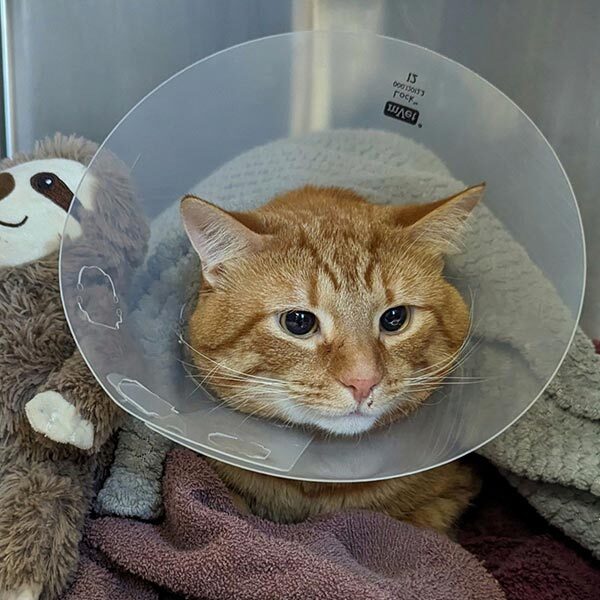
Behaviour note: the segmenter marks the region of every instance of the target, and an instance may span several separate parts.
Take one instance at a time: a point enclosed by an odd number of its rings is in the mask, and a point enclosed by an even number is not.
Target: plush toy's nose
[[[15,181],[12,175],[8,172],[0,173],[0,200],[5,198],[14,190],[15,186]]]

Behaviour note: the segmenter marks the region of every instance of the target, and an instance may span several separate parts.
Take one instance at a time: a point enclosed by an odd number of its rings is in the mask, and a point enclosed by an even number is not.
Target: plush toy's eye
[[[48,192],[54,186],[55,182],[55,176],[50,173],[38,173],[31,178],[31,184],[33,188],[42,193]]]
[[[279,320],[281,327],[288,333],[297,337],[307,337],[314,333],[318,330],[318,321],[316,316],[312,312],[297,310],[296,310],[281,314]]]
[[[55,173],[45,172],[41,172],[34,175],[30,179],[30,183],[33,189],[47,198],[65,211],[68,211],[73,197],[73,193],[69,188]]]
[[[392,334],[397,333],[403,329],[408,323],[410,319],[410,309],[405,306],[397,306],[387,310],[380,316],[380,328],[385,333]]]

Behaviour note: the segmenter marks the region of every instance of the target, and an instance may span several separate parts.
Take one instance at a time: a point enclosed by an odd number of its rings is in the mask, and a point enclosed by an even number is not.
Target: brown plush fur
[[[106,452],[106,445],[119,423],[121,412],[102,391],[76,348],[63,312],[59,285],[57,253],[44,259],[17,267],[0,269],[0,450],[0,596],[25,586],[42,591],[42,598],[54,598],[62,591],[77,564],[79,539],[92,494],[95,475]],[[136,225],[133,218],[132,195],[128,191],[126,173],[113,162],[99,165],[96,175],[102,183],[96,195],[97,211],[88,217],[97,232],[108,230],[111,217],[108,199],[118,197],[129,218],[124,220],[120,229],[110,228],[121,257],[105,257],[116,280],[128,276],[129,265],[122,255],[133,262],[143,256],[146,233],[145,225]],[[94,442],[91,450],[81,450],[71,445],[56,443],[33,430],[26,417],[25,406],[36,394],[46,390],[58,392],[86,419],[94,425]],[[75,160],[87,165],[98,147],[82,138],[57,136],[39,143],[32,155],[20,155],[0,163],[0,170],[30,160],[54,157]],[[91,254],[94,240],[86,238],[81,245],[89,244]]]
[[[230,214],[194,197],[183,198],[182,212],[186,229],[202,261],[203,280],[197,306],[189,322],[189,335],[195,363],[203,380],[225,403],[250,414],[317,427],[329,433],[357,433],[402,417],[415,410],[442,382],[459,358],[469,326],[469,310],[457,290],[443,278],[443,255],[457,250],[464,221],[484,190],[480,185],[450,198],[421,206],[382,206],[371,204],[350,190],[308,187],[280,196],[254,212]],[[245,497],[255,512],[277,520],[291,521],[342,508],[371,508],[420,525],[447,531],[477,490],[477,479],[462,464],[453,464],[412,477],[365,484],[326,485],[285,481],[214,464],[226,481]],[[304,340],[291,336],[281,328],[278,316],[290,310],[308,310],[317,315],[321,328]],[[376,373],[380,379],[367,403],[358,405],[343,380],[348,373]],[[389,307],[410,306],[411,316],[407,326],[393,336],[379,329],[379,318]]]

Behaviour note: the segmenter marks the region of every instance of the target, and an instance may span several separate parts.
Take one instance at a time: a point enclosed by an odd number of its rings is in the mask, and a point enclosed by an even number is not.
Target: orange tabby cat
[[[358,434],[411,413],[440,385],[458,357],[469,329],[469,310],[457,290],[443,278],[444,255],[457,251],[465,220],[484,192],[481,184],[446,199],[423,205],[387,206],[371,204],[351,190],[309,186],[283,194],[252,213],[229,213],[190,195],[181,200],[185,229],[202,262],[202,283],[197,306],[189,322],[189,335],[199,373],[221,400],[241,411],[342,435]],[[297,521],[316,514],[348,508],[365,508],[381,511],[399,519],[447,532],[478,489],[478,480],[468,467],[457,462],[409,477],[359,484],[322,484],[279,479],[246,471],[214,461],[213,465],[228,485],[240,494],[255,513],[279,521]]]

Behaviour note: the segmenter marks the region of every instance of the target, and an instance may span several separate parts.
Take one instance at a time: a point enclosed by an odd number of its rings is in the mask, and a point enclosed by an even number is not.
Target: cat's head
[[[410,413],[430,395],[457,361],[469,329],[469,309],[456,289],[443,276],[444,256],[459,250],[466,219],[483,194],[482,184],[445,199],[425,205],[387,206],[370,204],[352,191],[335,188],[306,187],[280,196],[254,212],[231,214],[191,195],[184,198],[181,205],[185,229],[202,263],[202,281],[198,304],[189,322],[189,340],[199,379],[225,403],[244,412],[296,424],[315,426],[333,434],[356,434]]]

